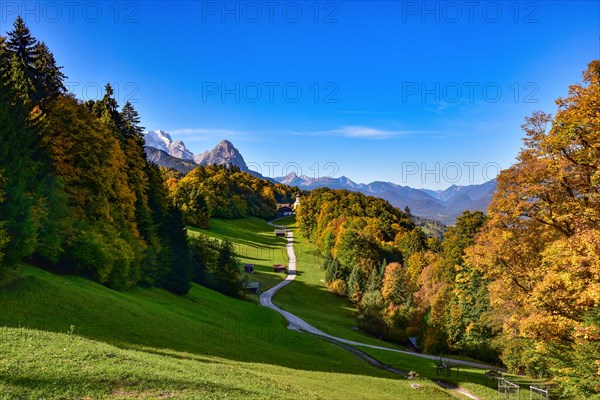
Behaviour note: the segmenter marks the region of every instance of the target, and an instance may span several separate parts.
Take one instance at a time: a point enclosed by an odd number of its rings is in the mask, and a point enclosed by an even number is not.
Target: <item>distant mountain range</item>
[[[170,168],[180,172],[186,174],[198,166],[193,160],[185,160],[172,156],[167,152],[163,150],[147,145],[146,144],[145,150],[148,160],[160,166]]]
[[[388,182],[377,181],[367,184],[357,183],[346,177],[334,178],[327,177],[311,178],[303,175],[299,176],[293,172],[283,177],[275,177],[276,181],[292,186],[296,186],[304,190],[310,190],[322,187],[328,187],[334,189],[342,189],[360,192],[372,196],[383,198],[396,207],[403,209],[408,205],[412,214],[447,224],[453,224],[456,218],[465,210],[479,210],[486,211],[488,207],[496,188],[496,183],[495,179],[482,184],[465,186],[453,185],[444,190],[438,190],[418,189],[407,186],[403,186]]]
[[[312,178],[303,175],[299,176],[292,172],[286,176],[273,179],[264,177],[257,172],[249,170],[243,157],[231,142],[223,140],[214,148],[201,154],[195,155],[187,149],[181,140],[173,140],[167,132],[159,130],[145,133],[146,144],[145,148],[148,159],[156,164],[177,170],[185,174],[199,165],[233,165],[260,178],[282,183],[291,186],[295,186],[303,190],[311,190],[322,187],[355,191],[387,200],[394,206],[403,209],[408,206],[412,214],[421,217],[434,220],[446,224],[453,224],[456,218],[465,210],[479,210],[486,211],[488,207],[496,188],[496,179],[477,185],[459,186],[453,185],[444,190],[418,189],[389,182],[377,181],[367,184],[357,183],[344,176],[337,178],[326,177]]]

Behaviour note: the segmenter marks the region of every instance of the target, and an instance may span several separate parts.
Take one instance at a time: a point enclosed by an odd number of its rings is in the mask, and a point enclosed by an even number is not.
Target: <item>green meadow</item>
[[[283,318],[271,310],[261,307],[252,299],[234,299],[194,284],[188,296],[178,296],[157,288],[137,288],[123,292],[115,291],[80,277],[55,274],[25,265],[0,285],[0,399],[75,399],[179,398],[188,399],[226,398],[305,399],[440,399],[456,397],[457,393],[441,388],[429,379],[417,380],[417,390],[410,386],[416,382],[370,366],[340,347],[306,334],[288,330]],[[299,315],[324,331],[347,338],[377,344],[387,344],[354,329],[354,310],[346,301],[330,293],[322,283],[316,254],[304,239],[295,237],[300,274],[295,281],[276,296],[277,304]],[[208,235],[233,240],[243,262],[255,262],[257,273],[252,277],[267,286],[276,283],[284,276],[269,271],[270,264],[287,261],[282,251],[285,241],[274,236],[272,227],[257,219],[249,218],[235,221],[213,220]],[[402,370],[417,369],[425,378],[433,364],[429,361],[384,352],[373,355]],[[479,379],[474,372],[459,384],[479,394],[490,395],[494,392],[479,390]],[[270,249],[257,255],[245,254],[243,249]],[[279,221],[294,230],[293,220]]]

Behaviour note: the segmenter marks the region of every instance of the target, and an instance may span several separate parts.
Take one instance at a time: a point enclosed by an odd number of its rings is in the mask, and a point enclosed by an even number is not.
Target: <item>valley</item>
[[[499,21],[449,21],[435,13],[466,5],[438,3],[285,2],[282,13],[239,17],[256,3],[135,2],[85,3],[85,11],[95,7],[97,20],[69,11],[69,21],[38,14],[54,7],[60,16],[64,4],[1,4],[0,61],[0,400],[191,399],[505,399],[509,400],[600,399],[600,61],[597,56],[597,3],[512,3]],[[330,176],[302,174],[302,164],[312,171],[336,170]]]
[[[404,395],[414,398],[453,398],[445,391],[430,381],[420,381],[420,390],[411,389],[409,381],[369,366],[341,348],[306,334],[289,330],[280,315],[251,301],[232,299],[197,285],[183,298],[158,289],[136,289],[122,294],[81,278],[55,275],[24,265],[20,272],[1,285],[0,308],[9,311],[0,314],[0,346],[2,350],[0,391],[9,398],[61,398],[67,397],[118,398],[141,397],[148,398],[246,398],[324,398],[362,397],[356,394],[360,389],[366,398],[394,398]],[[226,231],[237,232],[231,239],[250,246],[264,247],[272,233],[258,219],[231,223],[215,221],[215,236],[226,237]],[[351,310],[347,309],[333,325],[332,331],[367,340],[351,328]],[[274,250],[284,248],[281,240]],[[44,374],[49,367],[55,372]],[[88,307],[80,307],[84,299]],[[371,339],[372,343],[385,343]],[[328,393],[335,386],[335,392]]]

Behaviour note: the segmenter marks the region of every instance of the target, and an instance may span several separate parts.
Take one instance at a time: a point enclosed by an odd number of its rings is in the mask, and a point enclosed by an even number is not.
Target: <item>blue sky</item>
[[[113,83],[119,102],[133,101],[147,130],[164,129],[180,139],[196,154],[227,138],[234,143],[251,166],[266,175],[277,175],[294,170],[309,175],[345,175],[358,182],[383,180],[411,186],[439,189],[456,184],[480,183],[495,176],[498,169],[512,165],[521,145],[523,119],[537,109],[555,113],[554,99],[567,94],[568,86],[581,80],[581,74],[590,60],[600,58],[600,10],[598,1],[453,2],[391,1],[343,1],[173,2],[165,1],[41,2],[3,1],[0,5],[0,32],[5,33],[18,13],[22,15],[36,37],[46,42],[69,78],[68,86],[80,98],[97,98],[106,81]]]

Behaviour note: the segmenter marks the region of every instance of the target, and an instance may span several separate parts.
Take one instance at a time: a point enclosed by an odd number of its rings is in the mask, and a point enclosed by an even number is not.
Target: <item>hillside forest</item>
[[[570,87],[568,97],[557,99],[558,112],[553,116],[539,111],[524,120],[524,146],[514,165],[499,174],[498,187],[487,213],[465,211],[445,233],[442,241],[424,235],[409,216],[379,200],[355,193],[326,189],[314,190],[300,202],[297,218],[302,233],[316,245],[324,256],[325,281],[333,291],[353,302],[358,310],[359,326],[366,331],[389,340],[403,342],[410,337],[416,337],[421,350],[431,354],[456,353],[495,363],[503,363],[511,371],[556,380],[559,393],[567,397],[599,398],[600,386],[600,60],[590,62],[581,82]]]
[[[432,354],[457,354],[507,366],[510,371],[554,379],[559,395],[592,398],[600,393],[600,61],[592,61],[583,75],[583,81],[570,87],[568,97],[557,99],[557,114],[534,113],[523,123],[524,145],[515,164],[498,175],[498,189],[487,213],[465,211],[442,237],[428,236],[408,210],[395,209],[387,201],[353,192],[323,188],[303,194],[296,216],[300,231],[321,253],[324,279],[330,289],[356,306],[359,329],[400,344],[413,337],[421,351]],[[156,286],[184,296],[193,281],[232,296],[242,296],[240,265],[231,242],[200,236],[188,238],[186,224],[208,229],[212,218],[275,217],[277,203],[290,202],[300,190],[255,177],[233,166],[199,166],[185,176],[149,163],[144,152],[143,128],[133,104],[119,105],[108,83],[102,98],[83,102],[65,91],[65,77],[49,48],[33,36],[20,17],[0,43],[0,279],[9,278],[23,262],[57,273],[80,275],[117,290]]]
[[[113,90],[107,83],[102,99],[82,102],[66,92],[64,82],[66,78],[46,45],[32,36],[22,19],[18,18],[6,37],[0,37],[0,124],[2,128],[2,140],[0,144],[0,273],[7,273],[24,261],[56,272],[79,274],[115,289],[122,290],[138,285],[161,287],[178,294],[186,294],[192,281],[239,296],[239,270],[231,242],[216,243],[206,239],[187,239],[186,223],[208,228],[210,217],[237,218],[252,215],[268,219],[274,217],[276,201],[291,197],[292,188],[258,179],[237,169],[213,166],[201,167],[183,178],[175,172],[162,169],[147,161],[139,115],[129,102],[121,106],[115,100]]]

